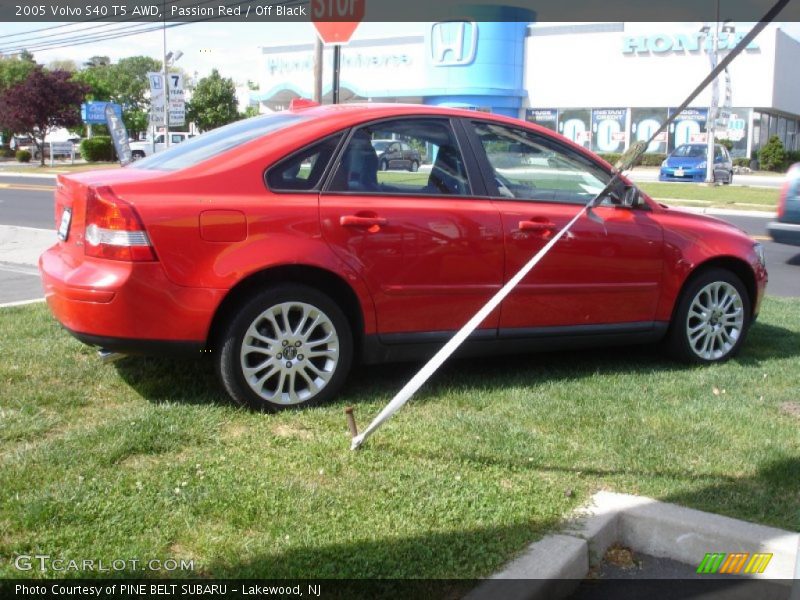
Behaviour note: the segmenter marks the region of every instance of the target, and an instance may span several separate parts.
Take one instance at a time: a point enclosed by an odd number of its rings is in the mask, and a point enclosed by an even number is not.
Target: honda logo
[[[477,49],[478,26],[476,22],[468,21],[446,21],[432,24],[430,42],[432,65],[437,66],[445,66],[468,65],[474,61]]]

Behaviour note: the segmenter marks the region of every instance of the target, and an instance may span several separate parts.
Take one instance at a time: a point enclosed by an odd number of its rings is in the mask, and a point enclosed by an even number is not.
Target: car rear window
[[[187,168],[269,133],[279,130],[307,119],[303,116],[289,113],[274,113],[240,121],[212,130],[132,164],[130,168],[150,169],[172,171]]]

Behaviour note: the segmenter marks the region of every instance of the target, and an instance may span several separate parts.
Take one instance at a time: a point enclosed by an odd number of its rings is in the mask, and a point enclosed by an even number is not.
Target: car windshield
[[[169,149],[133,163],[130,168],[173,171],[189,167],[271,132],[277,131],[307,118],[299,115],[287,113],[273,113],[236,122],[210,131],[171,147]]]
[[[673,151],[672,156],[678,157],[695,158],[701,158],[706,156],[707,149],[705,145],[693,144],[686,144],[680,146]]]
[[[387,147],[391,142],[391,140],[373,140],[372,145],[376,151],[376,152],[380,153],[385,151]]]

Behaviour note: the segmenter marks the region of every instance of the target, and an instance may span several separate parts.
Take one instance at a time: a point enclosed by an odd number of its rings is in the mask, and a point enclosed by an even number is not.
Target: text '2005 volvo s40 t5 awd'
[[[40,267],[51,312],[81,341],[123,354],[210,350],[224,388],[240,404],[267,410],[318,403],[333,397],[355,360],[371,363],[422,358],[431,354],[459,328],[612,178],[613,169],[601,159],[555,133],[515,119],[462,110],[410,105],[342,105],[318,107],[300,103],[290,110],[234,123],[121,169],[58,176],[55,207],[60,240],[40,257]],[[595,211],[603,222],[583,217],[470,337],[461,355],[589,345],[666,341],[676,356],[699,363],[726,360],[738,351],[759,308],[767,280],[762,247],[729,223],[662,207],[623,179]],[[381,171],[373,139],[396,139],[421,150],[418,172]]]

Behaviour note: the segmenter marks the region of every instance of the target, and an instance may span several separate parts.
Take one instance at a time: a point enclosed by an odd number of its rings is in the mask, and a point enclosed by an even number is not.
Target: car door
[[[451,121],[447,118],[417,117],[378,122],[362,126],[352,132],[320,197],[320,215],[324,237],[340,258],[363,278],[373,297],[377,316],[377,330],[384,342],[445,339],[444,333],[459,329],[501,286],[504,260],[502,230],[499,213],[493,203],[478,193],[467,170],[463,149],[456,138]],[[369,140],[378,132],[416,140],[437,155],[430,173],[402,173],[378,171],[378,158]],[[484,335],[495,336],[499,317],[496,310],[480,326]]]
[[[663,257],[662,230],[646,210],[604,205],[594,210],[603,223],[582,217],[501,304],[500,335],[513,336],[533,333],[540,328],[570,327],[577,333],[613,331],[622,323],[632,328],[652,326],[659,297]],[[505,281],[510,278],[561,229],[568,223],[587,201],[603,189],[610,176],[605,170],[582,154],[544,133],[477,120],[467,123],[472,142],[481,160],[489,194],[493,196],[503,222],[506,256]]]

